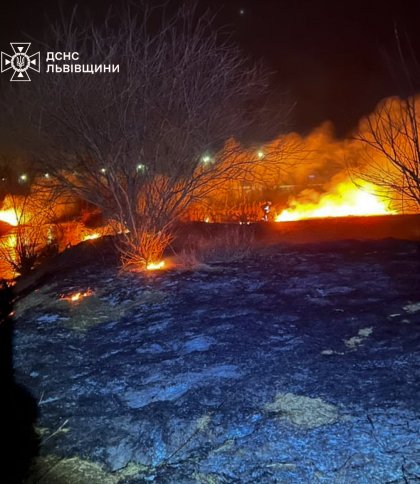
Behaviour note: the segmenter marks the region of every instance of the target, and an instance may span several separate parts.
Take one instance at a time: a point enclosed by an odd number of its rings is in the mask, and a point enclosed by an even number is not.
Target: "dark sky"
[[[410,38],[413,51],[420,57],[420,0],[352,0],[212,0],[199,0],[200,6],[208,6],[217,11],[217,22],[231,30],[234,38],[248,55],[256,59],[262,59],[270,70],[276,72],[272,83],[278,92],[287,92],[291,99],[297,103],[291,120],[299,131],[304,132],[326,120],[334,121],[338,135],[342,135],[356,125],[359,118],[372,110],[379,99],[398,93],[398,86],[386,57],[395,53],[394,27],[397,26],[401,36]],[[8,6],[2,8],[0,31],[1,50],[8,50],[8,42],[22,41],[22,30],[38,38],[46,27],[44,12],[53,17],[57,14],[57,1],[48,0],[41,2],[8,2]],[[87,0],[79,4],[89,6],[94,16],[109,1]],[[64,0],[66,6],[77,2]]]
[[[420,61],[420,1],[330,0],[283,0],[243,1],[229,2],[230,15],[239,43],[257,59],[261,58],[277,72],[275,78],[278,86],[289,91],[296,103],[294,119],[299,130],[307,130],[327,119],[333,121],[340,136],[354,127],[361,115],[369,113],[380,99],[398,92],[398,79],[394,78],[388,56],[397,57],[394,30],[396,25],[401,37],[408,37]],[[243,16],[239,13],[243,9]]]

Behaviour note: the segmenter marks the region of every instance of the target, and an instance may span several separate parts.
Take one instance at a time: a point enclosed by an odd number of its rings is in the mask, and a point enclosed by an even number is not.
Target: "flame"
[[[163,261],[159,261],[161,262],[151,262],[146,265],[146,269],[149,270],[159,270],[164,268],[165,266],[165,262]]]
[[[15,209],[11,208],[12,209],[2,210],[0,212],[0,221],[5,222],[12,226],[17,226],[19,222],[19,215]]]
[[[101,237],[101,234],[99,233],[91,233],[93,234],[88,234],[83,236],[82,241],[85,241],[97,239]]]
[[[10,262],[16,262],[16,252],[17,238],[16,234],[11,234],[4,237],[0,238],[0,278],[8,279],[12,279],[18,275],[13,269]]]
[[[0,220],[7,223],[12,226],[16,226],[26,224],[30,215],[28,208],[28,204],[26,202],[25,197],[13,195],[6,195],[1,206],[2,210],[0,210]]]
[[[60,299],[65,300],[71,302],[78,302],[82,300],[84,298],[93,295],[93,291],[89,289],[87,291],[83,292],[77,292],[72,294],[66,295],[61,296]]]
[[[374,185],[363,183],[363,190],[354,185],[352,181],[344,181],[335,186],[332,191],[321,196],[317,202],[300,202],[297,200],[293,200],[290,208],[284,210],[274,218],[276,222],[294,221],[298,220],[319,218],[334,217],[386,215],[396,214],[396,212],[388,208],[386,202],[374,194]]]
[[[0,240],[0,246],[1,248],[10,249],[15,249],[17,244],[17,235],[15,234],[10,234]]]

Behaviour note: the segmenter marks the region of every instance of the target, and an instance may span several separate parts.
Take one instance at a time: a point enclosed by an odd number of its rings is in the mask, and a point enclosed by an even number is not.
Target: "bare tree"
[[[227,180],[244,176],[258,159],[257,153],[244,159],[239,144],[229,140],[240,138],[261,115],[262,109],[256,108],[256,102],[264,97],[268,84],[267,77],[258,66],[250,65],[242,55],[216,32],[208,15],[200,16],[191,5],[182,7],[171,16],[165,8],[144,7],[138,13],[127,7],[117,15],[109,14],[104,24],[98,27],[89,22],[81,26],[74,11],[70,21],[53,26],[53,41],[44,47],[50,51],[79,52],[82,64],[120,64],[120,73],[94,74],[45,74],[34,82],[30,91],[24,86],[14,106],[20,120],[24,111],[32,129],[31,146],[43,167],[59,185],[66,187],[78,196],[98,206],[109,220],[115,221],[120,231],[119,246],[124,264],[144,265],[159,257],[170,240],[172,225],[190,204]]]
[[[10,212],[14,221],[15,228],[4,237],[0,239],[0,258],[2,262],[2,269],[11,277],[18,275],[25,275],[50,256],[55,255],[58,250],[58,236],[60,227],[57,222],[60,205],[60,195],[43,184],[34,184],[24,192],[19,194],[9,193],[4,200],[2,209]]]
[[[420,68],[412,49],[409,39],[405,39],[404,45],[395,27],[395,34],[397,53],[396,60],[386,55],[387,63],[401,93],[401,97],[390,98],[380,102],[374,113],[363,120],[360,126],[357,139],[363,143],[367,149],[361,163],[353,164],[350,169],[360,178],[375,184],[382,194],[401,204],[401,208],[418,209],[420,205],[420,100],[416,96],[419,80]]]
[[[403,208],[411,209],[415,206],[420,207],[420,120],[419,101],[411,97],[406,99],[393,98],[383,101],[377,108],[374,113],[364,120],[359,131],[358,139],[364,143],[368,149],[364,153],[362,164],[357,167],[352,166],[352,171],[360,178],[377,186],[382,195],[390,198],[395,202],[401,202]]]

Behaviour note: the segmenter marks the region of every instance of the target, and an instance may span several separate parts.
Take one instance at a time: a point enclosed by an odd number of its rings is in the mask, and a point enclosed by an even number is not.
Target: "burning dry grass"
[[[389,202],[375,194],[375,189],[373,185],[365,182],[360,182],[356,184],[352,181],[347,179],[341,180],[341,175],[337,178],[333,179],[328,190],[324,194],[312,189],[306,189],[297,197],[292,197],[289,201],[289,208],[283,210],[275,219],[277,222],[292,221],[307,219],[335,217],[360,216],[385,215],[391,215],[397,213],[389,207]]]
[[[15,260],[16,256],[15,248],[16,246],[16,238],[15,234],[10,234],[0,238],[0,278],[4,279],[9,280],[13,279],[16,275],[12,262]]]
[[[162,260],[163,253],[173,239],[173,235],[165,230],[157,231],[152,230],[148,231],[139,231],[136,233],[125,233],[121,242],[117,242],[117,247],[120,253],[122,266],[124,270],[132,271],[155,270],[163,269],[166,264]]]
[[[63,295],[62,294],[61,299],[69,302],[81,302],[84,298],[92,296],[95,293],[91,290],[89,289],[85,291],[81,291],[73,293],[67,295]]]
[[[18,275],[26,275],[48,258],[56,254],[58,250],[58,246],[48,240],[48,228],[36,225],[19,225],[15,228],[14,232],[0,242],[0,255],[8,267],[10,274],[14,277]]]
[[[60,294],[56,285],[47,285],[42,288],[31,293],[18,301],[15,307],[16,318],[23,318],[29,313],[38,313],[41,321],[45,319],[60,320],[62,325],[73,330],[84,332],[99,324],[116,321],[120,319],[135,307],[140,307],[163,303],[169,297],[166,293],[156,290],[145,290],[134,299],[128,299],[116,304],[105,295],[90,289],[69,291],[64,294]]]
[[[301,136],[296,133],[282,135],[266,147],[261,148],[263,153],[272,151],[271,144],[285,145],[284,151],[274,150],[275,156],[268,164],[264,156],[251,166],[247,179],[228,180],[189,208],[185,219],[217,222],[256,221],[261,219],[261,203],[267,199],[271,200],[277,214],[277,221],[287,221],[314,218],[390,214],[403,210],[407,213],[418,211],[419,170],[414,141],[418,140],[418,133],[413,134],[405,121],[401,123],[401,100],[389,99],[378,105],[377,109],[368,119],[375,120],[379,138],[385,146],[385,150],[379,150],[362,141],[366,139],[367,118],[360,122],[360,138],[339,140],[335,138],[333,125],[327,122],[316,128],[306,136]],[[392,152],[396,158],[395,163],[390,163],[383,151]],[[395,132],[394,143],[388,143],[391,126]],[[389,119],[381,119],[384,106],[389,112]],[[381,131],[388,131],[388,136]]]
[[[4,209],[0,211],[0,221],[4,222],[12,226],[17,226],[19,222],[19,216],[13,208],[8,208],[10,209]]]
[[[102,299],[91,290],[84,290],[71,292],[60,295],[57,294],[57,286],[53,285],[48,285],[31,293],[17,302],[15,309],[17,318],[23,318],[27,312],[39,312],[42,310],[43,316],[48,315],[54,315],[62,321],[63,325],[74,330],[85,331],[98,324],[119,319],[134,304],[131,300],[118,306],[115,306]]]
[[[13,226],[13,231],[0,241],[0,256],[5,266],[4,270],[1,275],[8,278],[27,274],[46,259],[58,251],[57,231],[55,221],[60,205],[58,196],[52,192],[32,187],[30,191],[24,195],[8,195],[3,202],[0,214],[0,219],[8,220],[9,224]]]
[[[20,275],[27,275],[30,271],[56,254],[65,250],[82,242],[93,243],[97,240],[105,236],[113,234],[113,228],[110,226],[105,226],[93,229],[89,229],[79,222],[74,221],[57,224],[27,224],[19,225],[6,235],[0,238],[0,278],[12,279]]]
[[[114,234],[114,227],[108,225],[92,228],[86,227],[83,223],[76,221],[72,221],[70,222],[62,223],[58,228],[56,236],[59,241],[60,250],[63,250],[67,247],[76,245],[82,242],[92,242],[105,236]]]
[[[146,265],[146,269],[150,271],[160,270],[165,268],[165,261],[162,260],[158,262],[151,262]]]
[[[227,192],[218,195],[216,194],[203,204],[198,203],[192,206],[184,215],[183,220],[191,222],[198,221],[209,223],[217,223],[232,222],[240,223],[255,222],[261,219],[262,215],[261,205],[262,203],[262,193],[260,191],[239,198],[234,192]]]
[[[66,301],[60,300],[61,304],[66,304],[65,315],[62,319],[65,326],[73,330],[84,332],[97,325],[108,322],[117,321],[134,305],[134,301],[127,301],[117,306],[111,304],[105,300],[95,295],[91,295],[88,297],[80,298],[75,301]]]
[[[132,219],[122,212],[118,223],[109,221],[107,226],[88,228],[78,220],[56,224],[50,222],[69,212],[65,207],[68,203],[44,184],[41,191],[31,193],[29,197],[7,196],[3,204],[0,219],[16,227],[16,233],[21,235],[15,239],[13,250],[10,243],[1,258],[10,266],[0,270],[8,278],[31,270],[54,249],[61,250],[84,241],[92,242],[105,235],[118,234],[116,245],[123,269],[133,271],[162,269],[165,265],[162,256],[173,240],[171,228],[177,217],[189,221],[246,223],[262,220],[261,204],[265,199],[273,202],[270,216],[279,222],[331,217],[387,215],[396,213],[389,201],[379,197],[376,184],[357,182],[361,189],[351,181],[345,162],[346,158],[350,164],[362,158],[365,146],[358,140],[335,140],[331,124],[326,123],[304,137],[294,133],[283,135],[264,146],[248,148],[239,146],[232,140],[235,148],[220,154],[221,167],[227,168],[239,160],[246,167],[240,177],[225,177],[211,187],[206,185],[183,204],[183,208],[163,217],[162,194],[174,190],[166,179],[158,178],[143,186],[138,200],[142,208],[138,214],[133,208]],[[229,237],[217,236],[210,240],[191,238],[177,254],[176,263],[184,267],[197,267],[206,262],[228,262],[242,259],[248,254],[253,242],[243,234],[229,232]],[[91,212],[94,220],[103,222],[100,209]],[[174,196],[171,207],[176,206],[180,200]],[[378,155],[370,154],[375,162]]]

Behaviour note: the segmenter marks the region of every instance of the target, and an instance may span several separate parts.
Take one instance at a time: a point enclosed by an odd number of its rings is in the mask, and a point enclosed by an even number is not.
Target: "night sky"
[[[399,88],[397,71],[387,59],[396,56],[395,25],[403,38],[409,37],[413,51],[420,60],[420,36],[419,32],[420,1],[412,0],[389,1],[383,0],[335,0],[199,0],[200,7],[210,6],[216,13],[216,23],[233,32],[233,38],[250,58],[263,61],[269,70],[274,72],[273,87],[280,95],[286,94],[289,99],[296,104],[290,119],[290,128],[304,133],[326,120],[333,121],[338,136],[342,136],[355,127],[359,118],[370,112],[381,98],[398,93]],[[7,43],[26,40],[21,32],[25,32],[39,38],[46,26],[45,12],[52,18],[58,13],[57,2],[48,0],[43,2],[11,2],[2,9],[0,30],[1,50],[9,50]],[[105,5],[112,1],[82,1],[83,8],[89,8],[94,17],[103,10]],[[67,8],[75,3],[67,0],[62,2]]]

